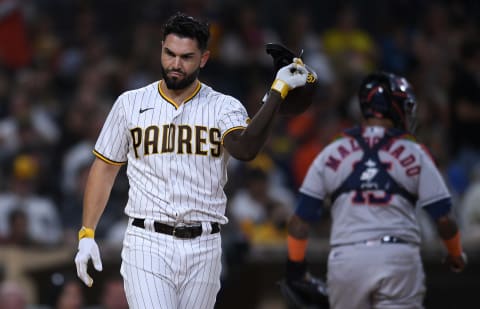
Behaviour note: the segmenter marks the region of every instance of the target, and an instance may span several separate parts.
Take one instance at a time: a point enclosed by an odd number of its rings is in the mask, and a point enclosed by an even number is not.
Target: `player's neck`
[[[387,128],[391,128],[394,126],[392,121],[390,119],[384,118],[376,118],[372,117],[365,120],[365,125],[368,126],[379,126],[389,129]]]
[[[186,99],[191,97],[195,90],[197,89],[199,82],[197,78],[195,81],[191,83],[188,87],[181,89],[176,90],[168,88],[163,80],[160,81],[160,87],[162,91],[168,98],[172,100],[179,105],[183,104],[183,103]]]

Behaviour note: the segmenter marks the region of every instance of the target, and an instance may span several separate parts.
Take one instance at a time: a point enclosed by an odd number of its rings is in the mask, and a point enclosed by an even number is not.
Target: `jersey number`
[[[353,196],[352,201],[354,204],[358,204],[374,206],[384,206],[388,205],[391,199],[392,195],[393,194],[383,191],[376,193],[372,191],[365,191],[357,190],[356,192],[355,190],[355,195]]]

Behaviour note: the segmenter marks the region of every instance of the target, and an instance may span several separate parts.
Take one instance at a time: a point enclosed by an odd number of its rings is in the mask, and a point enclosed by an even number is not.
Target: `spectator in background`
[[[29,64],[31,59],[31,48],[27,36],[27,26],[25,23],[24,15],[21,0],[2,0],[0,3],[0,63],[12,70],[22,68]]]
[[[78,227],[81,226],[83,196],[85,189],[86,182],[90,168],[90,164],[94,161],[92,159],[83,163],[85,164],[78,166],[73,175],[74,179],[73,188],[66,193],[63,194],[62,205],[60,212],[63,227],[64,237],[63,241],[68,244],[75,244],[78,237]]]
[[[11,281],[5,281],[0,284],[0,309],[27,309],[27,296],[26,292],[21,285],[15,282]]]
[[[11,95],[9,107],[9,116],[0,121],[0,160],[10,157],[23,149],[45,149],[46,147],[54,145],[57,141],[60,133],[56,124],[47,112],[43,108],[32,105],[32,99],[23,92],[17,91]]]
[[[341,122],[335,113],[324,115],[320,113],[306,112],[290,121],[288,125],[288,133],[297,143],[292,155],[290,164],[294,181],[295,189],[299,188],[306,174],[311,163],[318,154],[335,136],[341,128]]]
[[[31,247],[35,245],[29,234],[29,222],[27,216],[24,211],[18,208],[13,208],[8,216],[8,231],[4,238],[0,236],[0,245],[11,245],[23,247]]]
[[[381,49],[381,54],[380,65],[381,69],[386,71],[395,72],[398,74],[407,74],[411,69],[413,65],[413,56],[411,48],[412,40],[412,29],[399,20],[393,20],[386,28],[384,33],[379,41],[379,45]]]
[[[462,231],[466,241],[480,241],[480,172],[480,162],[477,162],[472,170],[471,181],[470,185],[464,194],[461,203],[459,211],[460,222]]]
[[[286,233],[286,220],[291,213],[294,201],[293,196],[287,189],[279,186],[271,186],[268,180],[268,175],[262,170],[257,168],[246,170],[244,188],[237,190],[233,196],[228,207],[233,220],[237,222],[242,230],[246,235],[252,245],[261,244],[282,243]]]
[[[453,164],[451,168],[459,168],[467,180],[470,176],[469,173],[475,164],[480,161],[480,140],[479,136],[480,128],[480,79],[479,75],[480,69],[480,40],[477,38],[465,40],[462,46],[460,63],[455,69],[452,84],[450,90],[450,109],[451,125],[450,129],[451,135]],[[467,188],[462,187],[460,194]]]
[[[261,20],[258,12],[253,5],[243,3],[230,12],[235,12],[227,22],[232,23],[227,28],[220,43],[220,61],[229,66],[236,67],[261,64],[266,67],[271,66],[271,58],[265,52],[264,44],[268,42],[278,41],[278,34],[274,31],[261,24]]]
[[[15,157],[11,173],[9,190],[0,194],[0,235],[8,235],[8,215],[12,210],[19,209],[23,211],[26,215],[29,223],[28,228],[29,237],[39,244],[47,246],[56,245],[61,241],[62,229],[57,208],[51,198],[38,195],[37,191],[38,187],[38,176],[43,172],[39,165],[38,158],[31,154],[23,154]]]
[[[80,104],[83,101],[78,101],[78,114],[74,116],[77,120],[79,125],[78,130],[79,138],[78,142],[69,147],[65,153],[63,158],[62,175],[62,190],[64,194],[69,194],[76,190],[77,173],[84,164],[90,164],[92,160],[92,150],[96,140],[110,108],[110,107],[102,103],[98,102],[91,102],[92,105],[88,108],[81,108]]]
[[[331,57],[334,68],[341,78],[346,78],[350,75],[357,77],[361,76],[371,71],[376,67],[377,53],[375,42],[369,33],[360,28],[357,21],[357,12],[351,5],[345,5],[341,7],[336,16],[335,24],[323,33],[323,43],[327,55]]]
[[[314,30],[311,18],[311,11],[307,8],[301,8],[294,11],[289,17],[285,42],[284,44],[290,49],[295,52],[302,53],[302,58],[314,71],[319,72],[318,79],[320,83],[328,85],[334,80],[335,74],[332,68],[330,61],[325,52],[320,34]]]
[[[51,302],[52,309],[83,309],[86,302],[83,290],[83,287],[79,281],[70,276],[65,275],[60,273],[54,273],[51,278],[53,286],[51,290],[52,295],[51,296],[52,299]]]
[[[101,307],[98,309],[127,309],[129,308],[123,286],[123,281],[122,277],[118,276],[113,276],[108,278],[107,278],[103,285],[102,292],[100,298]]]

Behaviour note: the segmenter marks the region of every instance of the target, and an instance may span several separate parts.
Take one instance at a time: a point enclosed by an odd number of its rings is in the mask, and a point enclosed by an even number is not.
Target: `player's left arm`
[[[286,269],[287,281],[300,280],[306,276],[307,272],[307,263],[305,258],[309,233],[312,225],[320,221],[324,213],[323,197],[325,196],[324,185],[324,177],[323,173],[324,169],[321,168],[325,151],[319,154],[311,164],[300,189],[300,193],[297,206],[293,215],[289,218],[287,228],[288,233],[287,238],[287,245],[288,255]]]
[[[223,141],[224,146],[232,156],[240,160],[248,161],[253,159],[260,151],[269,135],[277,116],[280,105],[287,96],[289,91],[298,87],[304,86],[306,83],[308,72],[304,65],[300,62],[294,62],[280,69],[277,73],[276,78],[271,87],[270,92],[265,102],[246,128],[243,130],[235,130],[226,135]]]
[[[288,221],[287,228],[288,233],[287,238],[287,252],[286,275],[287,282],[291,282],[305,279],[307,275],[307,262],[305,258],[308,243],[308,239],[312,224],[319,221],[323,213],[323,200],[301,193],[300,196],[299,201],[294,214],[292,214]]]
[[[283,99],[281,98],[280,94],[274,91],[270,91],[267,101],[265,102],[246,128],[243,130],[235,130],[226,135],[223,142],[225,147],[232,156],[239,160],[248,161],[254,159],[265,143],[271,131],[278,113],[277,112]]]

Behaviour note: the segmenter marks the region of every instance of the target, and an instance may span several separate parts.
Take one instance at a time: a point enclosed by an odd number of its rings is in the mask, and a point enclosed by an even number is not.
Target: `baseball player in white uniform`
[[[94,230],[104,210],[114,181],[121,166],[127,163],[127,174],[130,186],[129,197],[124,213],[130,218],[123,244],[121,271],[130,308],[213,308],[220,287],[221,255],[220,228],[229,221],[225,216],[226,197],[223,188],[227,181],[227,163],[230,156],[243,160],[253,159],[265,142],[280,105],[291,89],[306,85],[307,71],[299,59],[279,70],[266,101],[251,122],[243,105],[233,97],[218,92],[198,80],[198,74],[209,58],[207,47],[209,33],[208,24],[178,12],[164,24],[162,42],[162,59],[163,79],[141,88],[123,93],[116,100],[100,134],[93,151],[96,157],[90,171],[84,197],[83,226],[79,232],[79,245],[75,261],[79,278],[89,287],[94,282],[87,272],[88,260],[92,260],[95,270],[102,271],[102,265],[98,247],[94,239]]]
[[[365,120],[365,125],[347,130],[323,150],[312,163],[300,189],[301,198],[295,213],[289,221],[287,276],[287,282],[308,280],[307,265],[305,261],[309,226],[321,217],[324,201],[329,198],[331,206],[332,225],[330,239],[331,248],[328,260],[327,282],[330,307],[335,309],[400,308],[410,309],[422,308],[425,291],[425,280],[420,251],[420,232],[414,210],[418,206],[432,216],[448,252],[446,261],[453,271],[462,271],[467,260],[463,253],[457,225],[450,216],[451,198],[446,186],[430,155],[408,132],[417,105],[410,84],[403,78],[386,72],[376,72],[366,77],[360,87],[359,96],[361,110]]]

